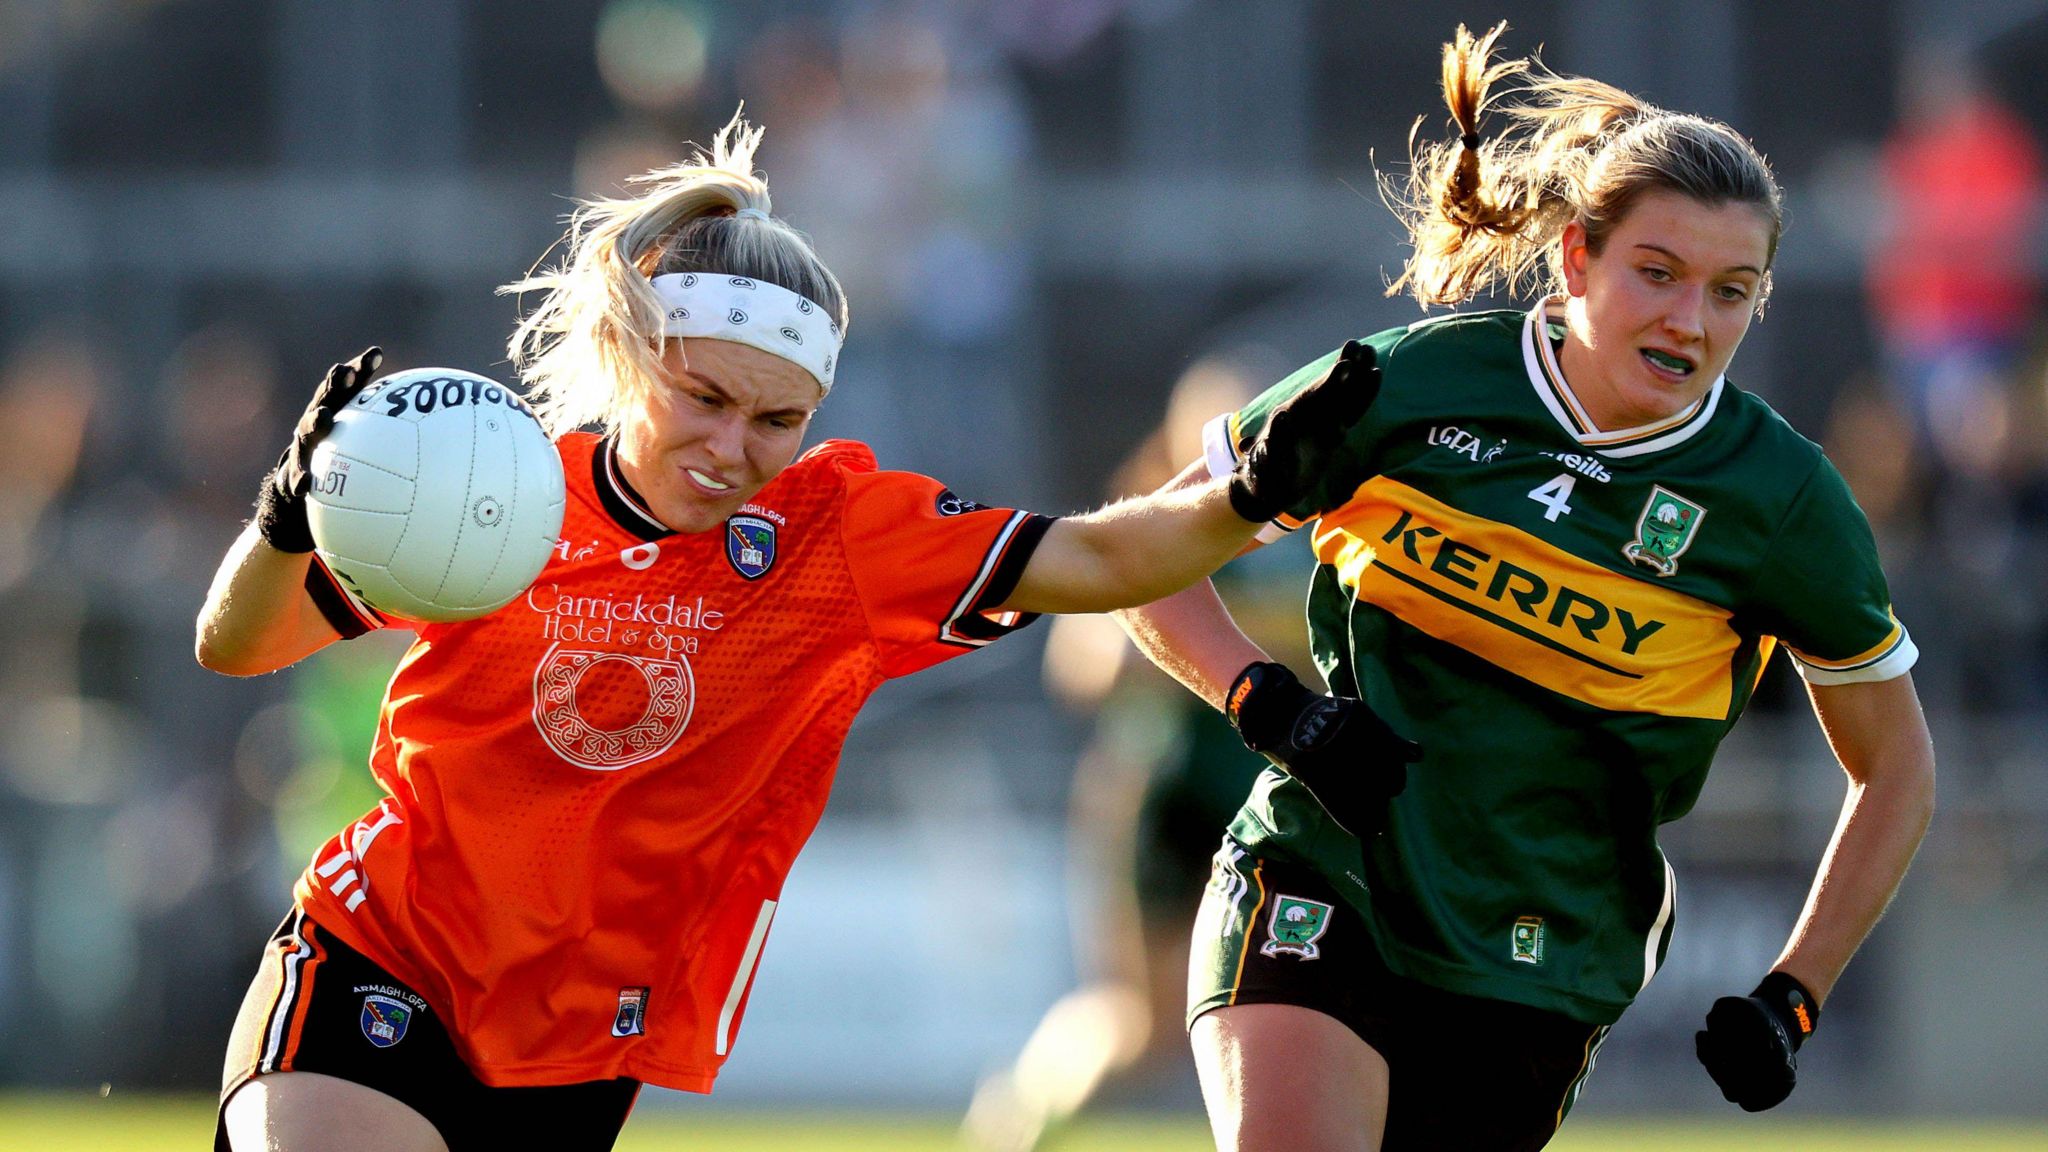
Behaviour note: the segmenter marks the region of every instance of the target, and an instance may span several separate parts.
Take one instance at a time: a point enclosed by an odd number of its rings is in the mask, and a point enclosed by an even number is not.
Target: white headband
[[[720,339],[746,344],[783,358],[809,371],[825,393],[830,393],[842,340],[838,325],[820,305],[777,285],[745,277],[700,273],[668,273],[651,278],[665,312],[663,335]]]

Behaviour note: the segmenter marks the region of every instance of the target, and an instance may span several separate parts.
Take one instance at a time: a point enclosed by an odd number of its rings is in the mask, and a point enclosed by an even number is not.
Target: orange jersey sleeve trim
[[[348,590],[334,575],[316,552],[309,566],[304,588],[327,621],[343,639],[351,639],[388,626],[390,621]]]
[[[1003,603],[1014,591],[1026,565],[1054,519],[1023,511],[1015,512],[993,541],[974,580],[964,591],[938,632],[941,642],[979,648],[1031,623],[1039,614],[1014,612],[993,613],[989,610]]]

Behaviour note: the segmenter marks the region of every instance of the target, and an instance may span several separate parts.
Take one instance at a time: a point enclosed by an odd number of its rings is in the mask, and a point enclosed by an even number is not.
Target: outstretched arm
[[[1215,570],[1248,545],[1259,526],[1232,510],[1227,481],[1202,479],[1196,485],[1166,488],[1152,495],[1120,501],[1090,514],[1059,519],[1050,526],[1002,608],[1015,611],[1062,613],[1101,612],[1164,598]]]
[[[1307,499],[1336,457],[1346,437],[1379,395],[1380,375],[1372,348],[1354,341],[1347,344],[1322,376],[1274,410],[1227,478],[1204,479],[1191,475],[1150,495],[1125,500],[1093,513],[1057,521],[1038,544],[1013,591],[998,610],[1033,612],[1099,612],[1148,603],[1180,590],[1216,569],[1249,544],[1258,526]]]

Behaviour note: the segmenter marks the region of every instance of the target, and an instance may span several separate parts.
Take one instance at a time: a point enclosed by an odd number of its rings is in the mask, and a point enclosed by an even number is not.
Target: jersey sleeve
[[[386,627],[411,627],[378,612],[346,586],[315,552],[305,580],[305,590],[317,608],[345,641]]]
[[[1887,680],[1906,673],[1917,660],[1917,650],[1904,626],[1895,617],[1869,523],[1836,469],[1823,457],[1796,496],[1765,557],[1757,588],[1767,629],[1785,644],[1801,677],[1813,684],[1830,685]]]
[[[1030,624],[1037,614],[990,612],[1007,598],[1053,519],[1020,510],[986,507],[957,496],[938,481],[908,472],[875,472],[849,476],[844,523],[846,553],[853,583],[880,651],[884,676],[906,675],[999,639]]]
[[[1229,475],[1276,409],[1321,379],[1335,363],[1341,348],[1303,366],[1239,410],[1216,417],[1203,429],[1204,456],[1211,478]],[[1324,472],[1306,498],[1262,527],[1257,538],[1265,544],[1310,522],[1347,501],[1363,478],[1356,468],[1338,468]],[[1367,338],[1364,342],[1373,347],[1384,376],[1392,370],[1391,348],[1408,329],[1399,327]],[[1371,436],[1372,416],[1370,410],[1348,438],[1353,463],[1363,462]]]

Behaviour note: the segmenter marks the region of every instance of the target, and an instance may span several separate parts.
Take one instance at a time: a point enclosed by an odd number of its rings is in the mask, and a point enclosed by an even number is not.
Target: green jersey
[[[1382,836],[1363,846],[1329,818],[1306,787],[1275,770],[1264,774],[1231,829],[1255,853],[1307,862],[1325,873],[1367,922],[1393,972],[1451,991],[1530,1005],[1593,1023],[1613,1022],[1659,967],[1672,927],[1676,887],[1655,831],[1693,806],[1716,748],[1745,706],[1775,645],[1783,643],[1808,681],[1829,684],[1897,677],[1917,655],[1894,615],[1866,521],[1834,467],[1763,402],[1719,378],[1699,401],[1661,423],[1620,432],[1597,431],[1564,380],[1556,359],[1557,320],[1543,303],[1529,313],[1495,312],[1438,318],[1370,337],[1384,374],[1382,391],[1312,495],[1267,532],[1307,528],[1318,562],[1307,605],[1312,649],[1332,692],[1361,698],[1423,750]],[[1225,473],[1276,405],[1325,374],[1334,352],[1208,428],[1210,469]]]

